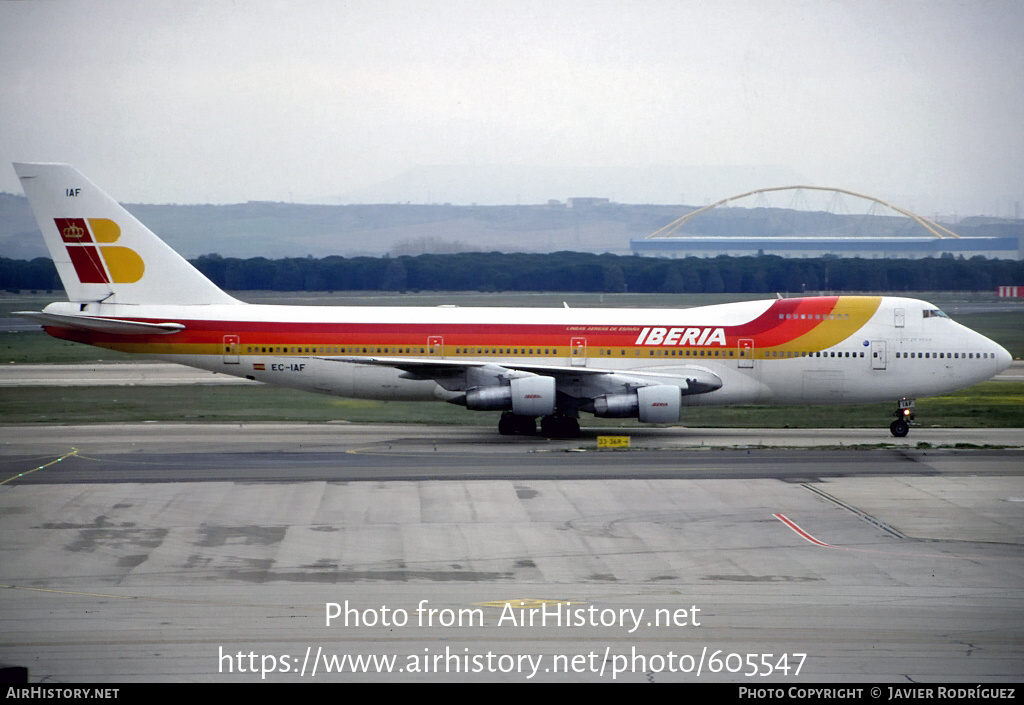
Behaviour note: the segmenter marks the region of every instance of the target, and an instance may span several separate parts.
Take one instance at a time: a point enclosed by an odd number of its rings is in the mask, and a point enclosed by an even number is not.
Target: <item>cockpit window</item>
[[[934,317],[941,318],[949,318],[945,313],[938,309],[924,309],[923,312],[923,318],[930,318]]]

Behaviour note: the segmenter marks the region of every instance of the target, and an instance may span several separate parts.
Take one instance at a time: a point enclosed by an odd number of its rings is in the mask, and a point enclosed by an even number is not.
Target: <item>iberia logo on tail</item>
[[[109,244],[119,240],[121,232],[120,227],[113,220],[101,218],[54,218],[55,222],[80,281],[84,283],[136,283],[142,278],[145,268],[142,258],[131,248]]]

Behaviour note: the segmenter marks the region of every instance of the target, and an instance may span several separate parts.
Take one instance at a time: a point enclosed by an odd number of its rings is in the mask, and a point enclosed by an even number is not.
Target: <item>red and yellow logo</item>
[[[55,222],[81,283],[134,283],[142,278],[145,268],[143,259],[131,248],[109,244],[116,242],[121,234],[120,227],[112,220],[100,218],[55,218]]]

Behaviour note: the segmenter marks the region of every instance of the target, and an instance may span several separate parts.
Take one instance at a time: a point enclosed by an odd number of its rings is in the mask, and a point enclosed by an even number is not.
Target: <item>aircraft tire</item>
[[[498,426],[499,433],[502,435],[536,435],[536,423],[534,417],[518,415],[508,412],[504,412],[500,418]]]
[[[534,417],[526,416],[515,416],[514,418],[517,424],[517,433],[531,436],[536,435],[537,431],[536,422]]]
[[[890,424],[890,430],[893,436],[902,438],[907,436],[909,432],[909,425],[905,420],[897,419]]]
[[[510,413],[505,412],[501,415],[498,426],[499,435],[513,435],[517,434],[515,417]]]

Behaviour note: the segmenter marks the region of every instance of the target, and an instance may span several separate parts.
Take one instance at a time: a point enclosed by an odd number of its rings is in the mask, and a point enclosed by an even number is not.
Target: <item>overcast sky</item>
[[[509,169],[523,184],[444,181],[429,194],[433,201],[511,203],[529,190],[535,169],[590,169],[623,175],[603,193],[550,193],[551,198],[594,194],[626,202],[703,202],[732,195],[748,183],[635,183],[636,170],[700,166],[771,166],[815,185],[838,186],[893,200],[924,213],[1013,215],[1024,200],[1024,5],[1015,0],[869,1],[520,1],[219,2],[131,2],[1,2],[0,13],[0,190],[21,193],[9,161],[69,161],[120,201],[197,203],[259,200],[336,201],[386,193],[371,187],[425,166],[467,167],[467,174]],[[391,201],[417,201],[422,193],[389,194]]]

